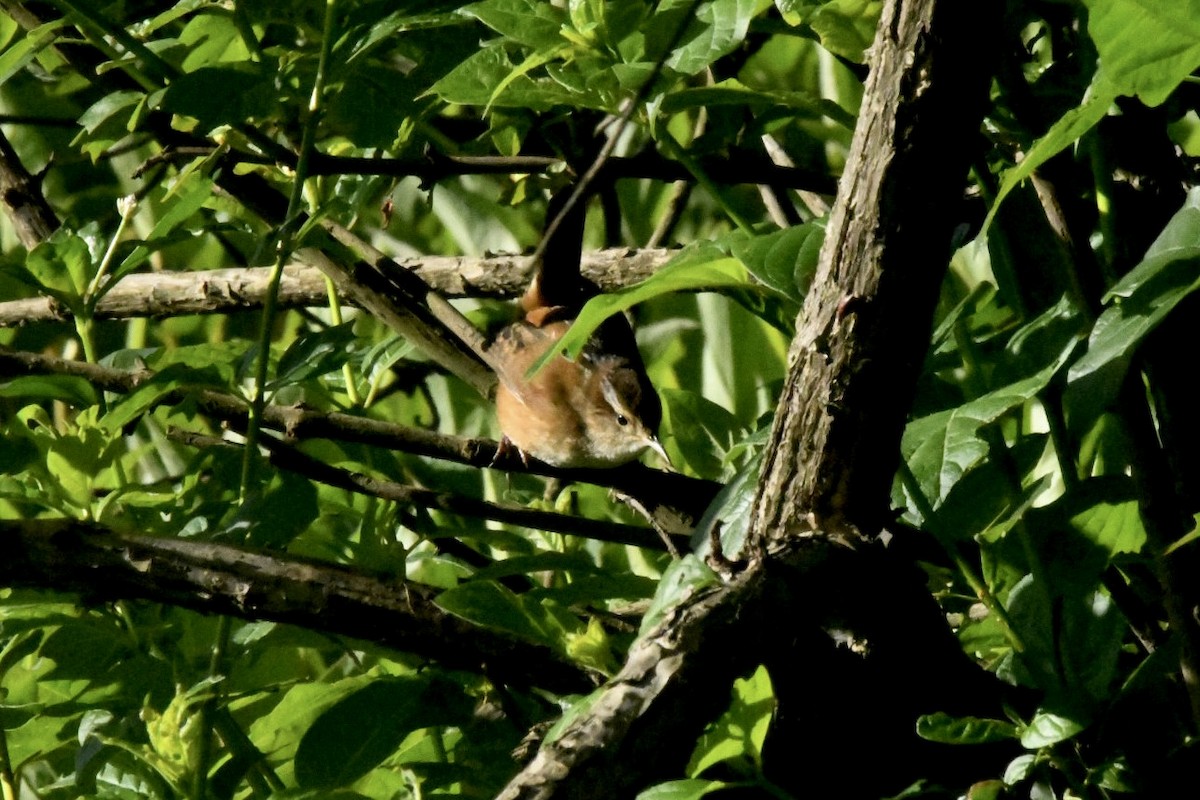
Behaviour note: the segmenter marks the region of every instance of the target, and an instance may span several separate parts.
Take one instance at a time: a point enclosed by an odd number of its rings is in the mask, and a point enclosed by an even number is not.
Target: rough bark
[[[31,249],[46,238],[59,227],[59,221],[41,193],[39,180],[28,172],[20,161],[7,138],[0,132],[0,200],[21,242],[26,249]]]
[[[94,319],[161,318],[191,314],[227,313],[261,308],[266,293],[271,270],[267,267],[197,271],[166,271],[128,275],[106,291],[96,304]],[[396,260],[397,265],[417,275],[445,297],[516,298],[528,284],[533,270],[531,256],[500,255],[481,258],[424,256]],[[617,248],[583,254],[582,274],[605,291],[614,291],[649,277],[674,254],[666,249],[636,250]],[[294,263],[285,268],[278,295],[278,308],[321,307],[328,303],[327,285],[320,270]],[[0,327],[13,327],[40,322],[62,322],[71,319],[71,311],[47,296],[0,303]]]
[[[830,219],[817,274],[798,321],[798,333],[789,352],[789,369],[755,507],[755,528],[767,537],[780,538],[816,524],[833,528],[849,522],[869,533],[887,520],[890,485],[898,462],[898,444],[925,353],[934,308],[949,256],[957,209],[971,154],[977,151],[993,50],[988,41],[1000,27],[996,1],[972,4],[907,2],[884,6],[849,163]]]

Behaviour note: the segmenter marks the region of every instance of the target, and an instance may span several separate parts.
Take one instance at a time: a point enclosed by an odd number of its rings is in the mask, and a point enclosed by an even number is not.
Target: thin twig
[[[379,479],[326,464],[277,439],[263,436],[258,443],[267,451],[269,463],[276,468],[295,473],[329,486],[390,501],[513,525],[658,550],[666,550],[664,542],[654,530],[613,522],[595,520],[482,500]],[[241,447],[224,439],[172,428],[170,437],[196,448]],[[487,529],[478,529],[475,533],[486,537]]]

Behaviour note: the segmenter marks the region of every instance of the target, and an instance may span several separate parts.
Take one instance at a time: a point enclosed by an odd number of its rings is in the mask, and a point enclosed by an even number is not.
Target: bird
[[[524,460],[530,456],[553,466],[567,468],[616,467],[634,460],[647,450],[654,451],[670,468],[670,461],[656,433],[662,416],[661,401],[647,375],[628,319],[622,315],[610,317],[598,328],[574,361],[558,353],[531,376],[530,369],[550,350],[556,348],[585,301],[600,289],[582,277],[580,269],[586,202],[575,195],[577,187],[567,186],[551,197],[547,212],[548,228],[534,256],[534,275],[520,301],[522,316],[499,332],[484,354],[498,376],[495,406],[502,437],[501,450],[514,445]]]
[[[554,307],[536,306],[522,318],[501,330],[490,349],[499,379],[495,402],[498,421],[506,443],[515,446],[523,457],[531,456],[555,467],[576,468],[614,467],[633,461],[648,449],[658,454],[669,466],[670,460],[656,434],[662,414],[661,401],[649,380],[627,321],[622,317],[610,318],[591,338],[575,361],[558,353],[530,378],[527,371],[549,350],[556,347],[570,326],[570,319],[556,319]]]

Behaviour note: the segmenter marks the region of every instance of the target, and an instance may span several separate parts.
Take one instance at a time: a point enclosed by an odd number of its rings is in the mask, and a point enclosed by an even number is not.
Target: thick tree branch
[[[250,268],[197,271],[167,271],[128,275],[105,292],[94,309],[94,319],[157,318],[190,314],[226,313],[260,308],[267,289],[271,268]],[[533,268],[531,256],[503,255],[480,258],[466,257],[424,256],[396,260],[397,265],[414,273],[445,297],[512,298],[520,296],[531,278]],[[633,250],[617,248],[583,254],[582,274],[605,291],[614,291],[645,279],[670,259],[674,252],[666,249]],[[324,277],[317,268],[295,263],[286,267],[278,294],[279,307],[286,308],[322,306],[329,301]],[[39,322],[62,322],[71,320],[71,311],[47,296],[0,303],[0,327],[12,327]]]
[[[0,585],[79,593],[86,602],[136,598],[177,605],[203,612],[296,624],[337,635],[363,639],[436,660],[447,667],[481,672],[499,683],[555,687],[553,691],[585,691],[589,683],[579,669],[546,647],[525,643],[473,625],[442,611],[434,602],[436,590],[389,575],[370,575],[357,570],[222,544],[120,533],[91,524],[67,520],[31,520],[18,522],[0,521],[0,535],[5,543],[5,557],[0,563]]]

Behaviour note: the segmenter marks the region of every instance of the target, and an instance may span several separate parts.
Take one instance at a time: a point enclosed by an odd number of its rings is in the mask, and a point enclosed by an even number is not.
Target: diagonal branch
[[[508,504],[490,502],[467,496],[432,490],[377,478],[326,464],[279,440],[264,438],[259,443],[267,450],[269,463],[277,469],[293,472],[325,485],[398,503],[535,529],[658,550],[666,549],[664,543],[652,530],[616,522],[597,520]],[[173,437],[195,447],[240,447],[225,440],[183,431],[175,431]]]

